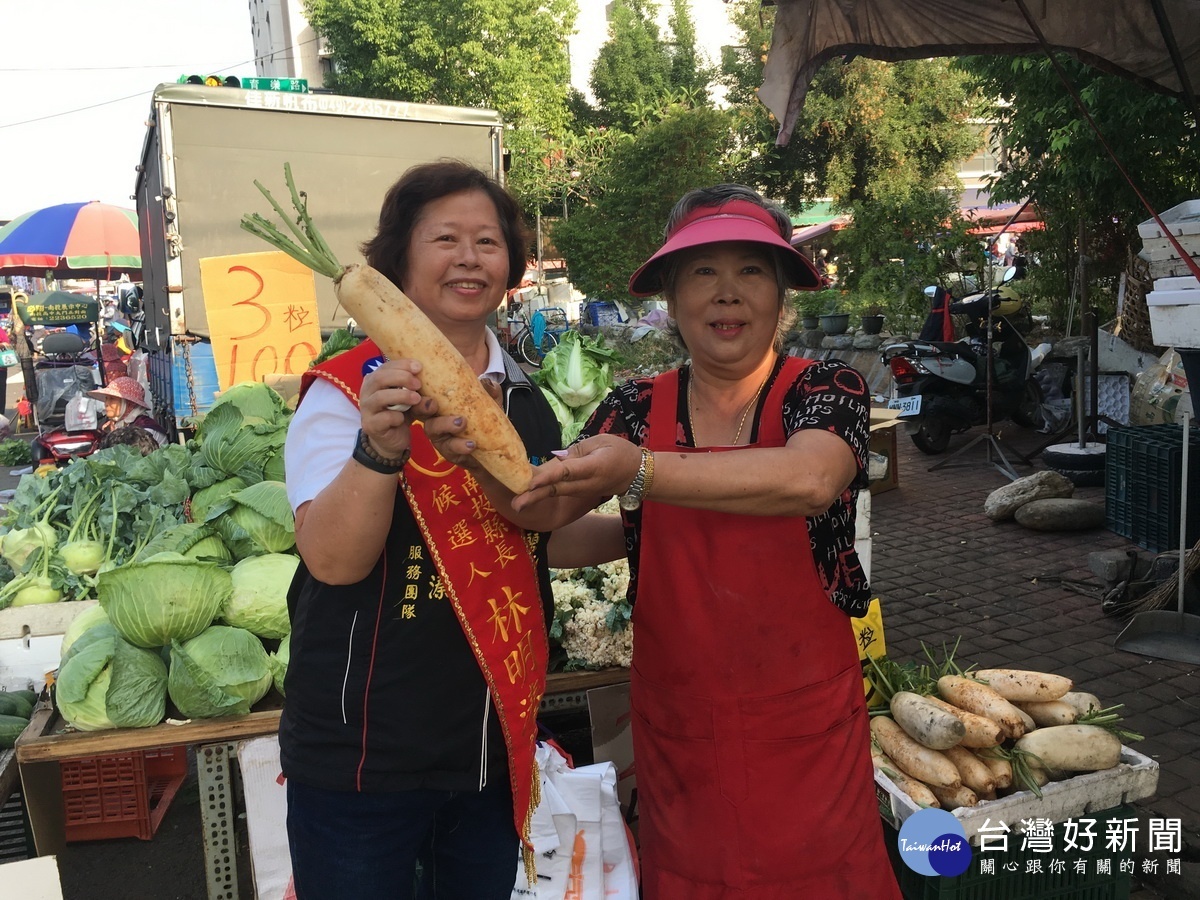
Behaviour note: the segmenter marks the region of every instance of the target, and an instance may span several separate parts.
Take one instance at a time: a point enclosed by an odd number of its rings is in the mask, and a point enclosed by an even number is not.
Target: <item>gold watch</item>
[[[654,457],[653,452],[645,448],[641,448],[641,459],[636,475],[625,493],[619,497],[619,505],[621,509],[628,511],[636,510],[641,506],[643,498],[648,495],[652,483],[654,472]]]

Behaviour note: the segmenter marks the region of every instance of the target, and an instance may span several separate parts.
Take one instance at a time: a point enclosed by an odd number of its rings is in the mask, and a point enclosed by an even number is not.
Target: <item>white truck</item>
[[[243,213],[270,212],[254,181],[264,182],[287,210],[291,205],[283,184],[284,163],[290,163],[298,187],[308,193],[309,210],[337,257],[347,263],[360,260],[359,244],[373,236],[385,190],[411,165],[446,157],[467,161],[502,179],[502,124],[497,112],[312,93],[291,93],[184,84],[161,84],[154,92],[136,185],[136,203],[141,233],[145,328],[141,344],[149,354],[148,375],[158,420],[171,431],[186,430],[190,418],[206,412],[219,388],[199,263],[200,259],[271,250],[268,245],[239,228]],[[317,304],[322,336],[346,323],[328,279],[317,277]],[[275,365],[259,366],[255,375],[284,374],[299,361],[281,357]]]

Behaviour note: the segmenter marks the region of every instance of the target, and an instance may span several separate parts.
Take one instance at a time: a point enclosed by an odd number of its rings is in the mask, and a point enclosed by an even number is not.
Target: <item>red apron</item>
[[[634,662],[631,683],[634,754],[637,764],[644,900],[707,900],[711,898],[900,900],[884,845],[873,782],[861,669],[848,617],[829,601],[816,574],[805,518],[733,515],[648,502],[643,505]],[[711,452],[676,445],[679,374],[671,371],[655,379],[646,445],[657,452]],[[756,447],[783,446],[782,399],[804,361],[789,358],[765,402]]]

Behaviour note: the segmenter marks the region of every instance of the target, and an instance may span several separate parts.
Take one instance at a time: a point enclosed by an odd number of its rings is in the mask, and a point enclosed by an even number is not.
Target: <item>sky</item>
[[[0,133],[0,222],[29,211],[61,203],[97,200],[133,209],[133,194],[152,91],[159,83],[176,81],[180,75],[217,73],[244,76],[255,75],[248,0],[0,0]]]

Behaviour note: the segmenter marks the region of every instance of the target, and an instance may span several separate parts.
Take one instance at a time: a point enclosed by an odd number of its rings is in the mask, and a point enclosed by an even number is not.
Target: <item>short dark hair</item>
[[[403,274],[407,268],[409,246],[412,232],[424,208],[432,202],[447,196],[467,191],[481,191],[489,197],[496,208],[509,259],[507,289],[516,288],[523,278],[526,266],[528,234],[519,205],[511,195],[485,172],[462,161],[444,159],[410,168],[389,189],[383,202],[376,235],[359,247],[367,262],[396,285],[403,288]]]

